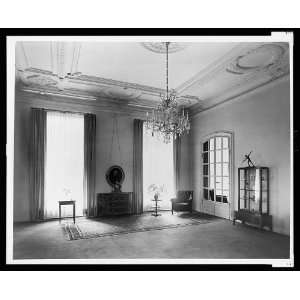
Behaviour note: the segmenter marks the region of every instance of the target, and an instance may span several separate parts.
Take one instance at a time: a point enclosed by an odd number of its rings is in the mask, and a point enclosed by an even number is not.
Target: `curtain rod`
[[[80,114],[82,115],[93,114],[93,113],[80,112],[76,111],[61,110],[55,109],[42,108],[36,107],[31,107],[31,109],[38,109],[48,111],[50,111],[64,113]]]

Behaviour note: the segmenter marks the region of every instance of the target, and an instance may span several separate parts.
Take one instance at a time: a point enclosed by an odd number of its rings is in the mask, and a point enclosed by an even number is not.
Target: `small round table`
[[[73,205],[73,220],[75,225],[75,202],[77,201],[73,200],[68,200],[66,201],[59,201],[59,222],[61,222],[61,205]]]
[[[163,200],[155,199],[150,200],[155,202],[155,206],[151,207],[155,209],[153,213],[152,212],[152,216],[158,217],[156,216],[161,216],[161,214],[158,214],[158,207],[159,209],[158,202]]]

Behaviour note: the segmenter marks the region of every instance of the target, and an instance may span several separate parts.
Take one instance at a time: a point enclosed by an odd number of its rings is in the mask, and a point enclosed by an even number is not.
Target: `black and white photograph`
[[[8,106],[8,179],[11,184],[7,195],[7,264],[227,264],[270,265],[274,267],[294,267],[293,216],[293,101],[292,97],[293,75],[293,34],[289,32],[277,32],[268,36],[82,36],[11,36],[7,38]]]

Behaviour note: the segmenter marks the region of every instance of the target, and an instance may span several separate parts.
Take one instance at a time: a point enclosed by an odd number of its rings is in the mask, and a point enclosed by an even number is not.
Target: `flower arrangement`
[[[68,196],[70,196],[71,194],[71,189],[63,188],[63,191],[67,200]]]
[[[159,197],[161,193],[165,192],[165,187],[164,185],[152,184],[148,187],[148,193],[154,193],[154,198],[158,198]]]

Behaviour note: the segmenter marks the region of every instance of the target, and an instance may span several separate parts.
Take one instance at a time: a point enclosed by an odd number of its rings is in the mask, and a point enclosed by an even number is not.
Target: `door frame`
[[[215,131],[202,137],[200,141],[201,157],[201,166],[200,170],[201,178],[201,185],[200,183],[201,189],[200,193],[201,199],[201,211],[208,210],[204,208],[207,207],[211,214],[215,214],[216,208],[220,208],[220,207],[224,208],[224,205],[228,206],[228,219],[232,221],[235,205],[235,197],[234,192],[235,188],[234,165],[234,135],[233,131],[221,130],[219,131]],[[217,137],[218,136],[229,137],[229,199],[228,204],[224,203],[218,203],[215,201],[208,200],[204,200],[203,189],[203,160],[202,156],[203,152],[203,144],[211,138]]]

